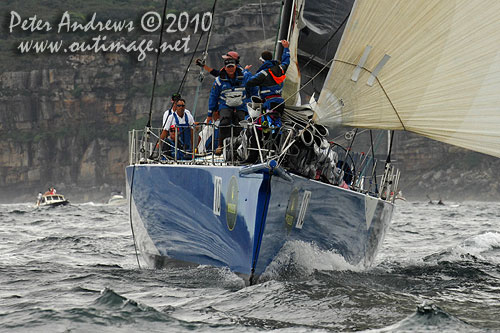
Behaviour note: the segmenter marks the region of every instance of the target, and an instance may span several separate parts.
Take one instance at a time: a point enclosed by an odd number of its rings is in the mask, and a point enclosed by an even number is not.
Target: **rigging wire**
[[[199,45],[203,36],[204,33],[203,30],[199,38],[194,51],[189,62],[188,61],[188,65],[185,71],[184,70],[184,75],[179,86],[177,90],[177,92],[179,95],[182,91],[186,78],[195,55]]]
[[[284,103],[293,97],[297,94],[303,89],[318,76],[324,70],[336,59],[334,58],[333,58],[327,62],[316,74],[303,85],[295,92],[282,102],[270,110],[268,111],[270,112],[274,111],[277,108],[282,105],[284,105],[286,104]]]
[[[322,51],[325,47],[327,47],[329,43],[336,35],[344,25],[347,21],[350,15],[350,11],[347,16],[344,19],[339,27],[334,31],[330,37],[323,45],[318,52],[318,53]],[[301,70],[304,70],[314,59],[314,58],[318,55],[314,54],[309,57],[307,62],[301,67]]]
[[[151,97],[149,115],[148,122],[146,126],[149,128],[151,127],[152,116],[152,112],[154,99],[157,76],[159,59],[161,52],[161,48],[163,36],[164,27],[165,23],[165,17],[167,6],[167,4],[168,0],[164,0],[164,8],[162,14],[162,21],[159,40],[158,49],[155,66],[153,77],[153,82],[152,93]]]
[[[213,20],[215,15],[215,11],[217,0],[215,0],[212,9],[212,19],[203,54],[202,58],[202,62],[205,63],[208,53],[208,49],[211,37],[213,24]],[[204,73],[204,69],[205,68],[201,67],[198,79],[199,83],[196,90],[193,107],[193,113],[192,111],[193,118],[195,118],[196,110],[198,102],[198,99],[202,83],[205,77]],[[201,40],[201,35],[195,50],[192,57],[190,61],[183,80],[184,80],[191,64],[198,47],[198,45]],[[178,91],[182,90],[182,81]]]
[[[370,135],[372,154],[372,179],[374,179],[375,183],[375,193],[378,193],[378,186],[376,177],[375,166],[375,155],[373,141],[372,130],[370,130]]]
[[[390,133],[391,136],[389,150],[387,158],[386,163],[387,164],[391,163],[391,155],[393,143],[394,135],[394,131],[393,129]]]
[[[135,252],[138,265],[139,269],[141,269],[137,248],[136,239],[133,226],[132,219],[132,204],[133,196],[132,198],[133,188],[134,178],[136,165],[134,164],[133,166],[131,180],[130,188],[129,201],[129,215],[130,223],[133,239]]]
[[[263,39],[266,40],[265,27],[264,22],[263,9],[262,4],[262,0],[260,0],[260,10],[261,18],[263,33]]]

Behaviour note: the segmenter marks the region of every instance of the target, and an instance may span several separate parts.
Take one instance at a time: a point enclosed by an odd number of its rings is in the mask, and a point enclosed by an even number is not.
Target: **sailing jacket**
[[[235,78],[229,78],[224,68],[222,69],[219,76],[215,79],[211,90],[209,99],[208,116],[211,117],[213,112],[223,109],[233,109],[247,111],[246,103],[250,101],[250,98],[253,93],[256,93],[257,89],[252,89],[250,93],[247,93],[245,86],[251,76],[250,72],[239,67],[235,71]],[[238,100],[237,94],[241,96],[240,100],[237,105],[233,104]]]
[[[281,63],[276,60],[268,60],[263,63],[256,74],[249,79],[246,85],[247,88],[259,87],[259,95],[261,99],[266,100],[263,104],[263,108],[270,109],[270,103],[281,103],[285,100],[281,96],[282,92],[284,75],[290,63],[290,55],[289,48],[284,48],[281,60]],[[279,83],[275,80],[281,81]]]

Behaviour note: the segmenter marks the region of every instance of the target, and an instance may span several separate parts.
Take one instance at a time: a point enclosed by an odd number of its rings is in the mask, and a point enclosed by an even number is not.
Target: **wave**
[[[334,251],[325,251],[321,250],[314,244],[301,241],[288,241],[283,247],[275,258],[267,268],[260,278],[260,281],[287,279],[293,278],[308,277],[316,271],[353,271],[357,272],[365,269],[360,266],[354,266],[346,262],[342,256]]]
[[[13,210],[8,213],[11,214],[18,215],[22,215],[31,212],[29,211],[22,210],[16,209]]]
[[[499,256],[500,244],[500,233],[496,232],[485,232],[468,238],[456,246],[449,248],[438,253],[432,254],[422,259],[426,262],[437,262],[444,261],[457,262],[472,261],[477,263],[481,262],[485,264],[499,264],[500,262]]]
[[[133,320],[134,314],[137,314],[144,319],[146,316],[148,320],[159,321],[165,321],[170,319],[167,316],[152,307],[145,305],[123,296],[111,289],[106,287],[100,292],[100,296],[94,301],[94,305],[97,309],[109,311],[113,311],[116,319],[128,321]],[[93,308],[89,309],[93,311]]]
[[[365,331],[366,332],[463,332],[481,332],[483,331],[462,320],[451,315],[439,307],[433,304],[425,304],[425,303],[417,307],[416,311],[411,315],[393,325],[380,329]]]

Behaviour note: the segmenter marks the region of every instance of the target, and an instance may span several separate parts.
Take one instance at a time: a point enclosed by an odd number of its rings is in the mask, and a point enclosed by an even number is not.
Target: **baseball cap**
[[[237,62],[240,58],[239,54],[237,52],[233,51],[229,51],[228,53],[227,51],[227,54],[222,56],[223,59],[232,59],[230,58],[237,60]]]

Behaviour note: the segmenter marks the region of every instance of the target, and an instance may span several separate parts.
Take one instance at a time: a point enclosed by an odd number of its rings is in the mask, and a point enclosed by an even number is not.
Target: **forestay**
[[[500,157],[500,19],[500,1],[496,0],[378,0],[356,0],[335,58],[320,96],[316,112],[320,122],[327,125],[342,124],[357,127],[394,130],[406,130],[440,141]]]

